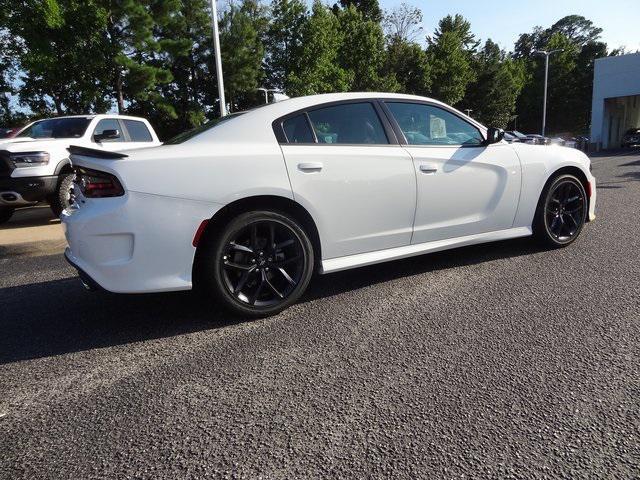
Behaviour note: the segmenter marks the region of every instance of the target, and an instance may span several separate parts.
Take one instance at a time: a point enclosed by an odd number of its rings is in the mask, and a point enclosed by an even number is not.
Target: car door
[[[433,104],[396,101],[386,101],[385,110],[396,121],[396,130],[404,136],[405,147],[412,157],[417,178],[417,202],[412,243],[416,244],[466,236],[512,228],[518,205],[521,185],[521,167],[519,159],[512,147],[505,142],[489,145],[484,145],[484,137],[478,128],[454,112]]]
[[[315,220],[321,237],[323,259],[327,259],[409,245],[412,233],[416,196],[416,182],[411,156],[399,145],[388,121],[375,101],[336,102],[290,115],[276,122],[275,128],[283,128],[281,144],[295,199],[311,213]]]

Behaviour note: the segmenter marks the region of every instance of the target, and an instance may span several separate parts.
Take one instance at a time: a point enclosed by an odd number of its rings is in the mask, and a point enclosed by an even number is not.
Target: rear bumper
[[[0,177],[0,205],[17,207],[32,204],[44,200],[56,191],[58,179],[57,175],[51,176],[27,177]]]
[[[61,217],[63,227],[69,247],[65,252],[65,257],[78,271],[86,284],[116,293],[139,293],[187,290],[192,286],[192,271],[195,248],[192,244],[193,238],[202,221],[211,218],[221,206],[209,203],[131,192],[127,192],[123,197],[92,199],[79,199],[80,208],[66,210]]]

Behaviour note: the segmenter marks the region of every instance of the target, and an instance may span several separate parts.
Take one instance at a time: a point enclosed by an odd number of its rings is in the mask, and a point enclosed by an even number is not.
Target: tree
[[[307,16],[307,9],[302,0],[273,0],[271,6],[271,19],[266,38],[266,51],[265,68],[268,83],[270,87],[280,88],[288,91],[287,77],[299,68],[299,61],[303,40],[303,31]]]
[[[247,108],[256,104],[257,88],[261,85],[263,77],[262,61],[265,53],[262,39],[267,27],[267,20],[264,9],[256,0],[243,0],[241,4],[230,3],[229,8],[222,14],[220,34],[222,60],[224,67],[224,77],[227,100],[233,110]]]
[[[465,107],[473,110],[475,117],[487,125],[503,128],[507,127],[515,111],[516,101],[524,83],[524,72],[521,62],[514,61],[501,50],[498,45],[488,39],[481,51],[474,57],[473,66],[476,73],[476,80],[469,85],[463,103]]]
[[[421,46],[416,43],[406,41],[398,37],[394,36],[388,42],[384,67],[384,73],[389,77],[395,78],[398,85],[397,90],[403,93],[421,95],[428,95],[431,89],[431,70],[427,55]]]
[[[457,14],[455,18],[448,16],[441,20],[434,36],[428,38],[428,60],[431,67],[432,89],[432,95],[444,102],[454,105],[464,98],[467,87],[474,79],[474,72],[471,66],[472,53],[470,49],[475,48],[476,42],[470,31],[470,24]]]
[[[339,13],[338,18],[343,38],[339,51],[338,60],[341,66],[349,72],[352,78],[350,90],[355,91],[373,91],[377,90],[394,91],[398,89],[398,85],[393,77],[384,76],[383,69],[385,60],[384,35],[380,23],[365,18],[363,14],[353,6],[349,7]]]
[[[128,107],[130,112],[144,114],[149,118],[161,138],[169,138],[179,133],[204,123],[208,116],[215,115],[212,107],[216,92],[215,76],[209,69],[210,59],[212,54],[211,19],[208,0],[182,0],[179,6],[167,20],[153,30],[159,50],[149,62],[157,67],[170,71],[171,81],[157,85],[155,90],[164,101],[161,108],[155,108],[158,102],[137,101]]]
[[[382,11],[380,8],[378,0],[340,0],[340,5],[334,3],[333,10],[334,14],[338,15],[341,9],[344,10],[348,10],[351,6],[361,13],[363,18],[377,23],[381,23],[383,16]]]
[[[48,0],[40,2],[8,2],[5,9],[6,23],[10,39],[6,49],[12,56],[22,82],[19,93],[20,102],[38,114],[49,114],[53,111],[58,114],[75,113],[107,109],[109,105],[105,48],[102,36],[103,12],[94,4],[70,0]],[[84,19],[79,23],[78,18]]]
[[[333,92],[346,91],[353,80],[350,74],[338,62],[338,53],[343,40],[339,22],[336,16],[318,0],[316,0],[313,5],[311,14],[305,22],[302,35],[303,40],[299,58],[299,68],[289,73],[286,81],[289,86],[288,94],[295,96]]]
[[[422,30],[421,24],[423,17],[421,10],[419,8],[411,6],[403,2],[400,6],[385,14],[383,20],[383,24],[387,32],[387,36],[391,41],[398,40],[405,42],[413,42]]]
[[[588,129],[590,118],[594,60],[607,55],[606,45],[598,40],[601,32],[591,21],[580,16],[572,15],[563,18],[547,29],[538,26],[530,33],[521,35],[515,45],[514,56],[520,59],[526,70],[524,89],[517,103],[519,123],[524,130],[538,131],[541,125],[544,81],[544,58],[534,55],[535,50],[551,50],[562,47],[563,52],[554,54],[550,59],[547,123],[549,132],[566,133],[564,132],[583,133]]]

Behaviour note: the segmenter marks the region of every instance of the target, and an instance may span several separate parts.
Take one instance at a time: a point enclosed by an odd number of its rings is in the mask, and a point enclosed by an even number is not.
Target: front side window
[[[115,138],[101,138],[100,141],[101,143],[108,142],[123,142],[124,140],[120,125],[117,119],[103,119],[98,122],[95,128],[93,135],[95,140],[96,136],[102,136],[106,130],[114,130],[118,132],[118,136]]]
[[[153,140],[152,136],[147,127],[142,121],[128,120],[124,119],[123,121],[132,142],[152,142]]]
[[[400,127],[409,145],[469,146],[477,146],[482,144],[484,139],[477,128],[455,115],[441,108],[424,104],[393,102],[388,102],[387,105]]]
[[[330,144],[385,144],[389,143],[382,124],[372,104],[364,101],[363,103],[355,103],[343,104],[312,110],[308,114],[319,143]]]
[[[43,120],[35,122],[17,135],[19,137],[26,137],[39,139],[42,138],[79,138],[84,135],[90,122],[90,118],[78,117],[70,118],[58,118]]]

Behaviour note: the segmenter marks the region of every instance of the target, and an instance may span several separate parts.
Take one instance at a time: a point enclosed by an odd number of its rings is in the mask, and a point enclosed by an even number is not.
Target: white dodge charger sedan
[[[303,294],[314,272],[326,273],[473,244],[533,235],[550,247],[567,246],[577,238],[586,222],[594,219],[596,191],[588,157],[575,149],[504,142],[502,130],[487,128],[449,106],[425,97],[380,93],[342,93],[295,98],[218,119],[158,147],[118,153],[70,147],[76,175],[73,204],[62,216],[69,247],[64,254],[88,286],[121,293],[160,292],[196,288],[234,311],[247,316],[265,316],[286,308]]]

